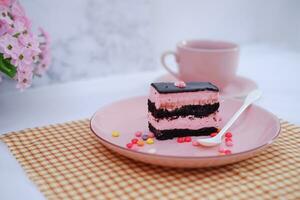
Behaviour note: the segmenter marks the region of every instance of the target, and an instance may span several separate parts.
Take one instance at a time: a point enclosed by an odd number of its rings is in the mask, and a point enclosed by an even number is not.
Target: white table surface
[[[164,73],[163,71],[136,73],[128,75],[117,75],[105,78],[48,86],[30,90],[21,93],[13,91],[5,94],[0,94],[0,134],[25,128],[45,125],[90,117],[98,108],[113,101],[132,96],[143,95],[147,95],[150,82],[160,75]],[[260,52],[252,53],[253,51],[246,52],[247,56],[242,54],[241,65],[237,74],[250,78],[256,82],[260,89],[264,91],[264,97],[257,103],[277,115],[279,117],[296,124],[300,125],[300,111],[299,68],[300,62],[298,53],[290,53],[274,52],[270,54],[261,50]],[[10,154],[4,143],[0,143],[0,200],[13,199],[45,199],[42,195],[31,181],[26,176],[17,162]]]

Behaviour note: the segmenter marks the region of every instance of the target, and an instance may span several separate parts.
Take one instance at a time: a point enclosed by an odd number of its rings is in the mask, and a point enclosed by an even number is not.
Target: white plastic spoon
[[[226,133],[226,132],[232,125],[247,107],[257,100],[261,97],[262,93],[260,90],[254,90],[249,93],[244,101],[243,105],[241,107],[233,116],[222,129],[217,135],[211,138],[202,139],[198,139],[199,144],[203,145],[204,146],[215,146],[221,144],[223,135]]]

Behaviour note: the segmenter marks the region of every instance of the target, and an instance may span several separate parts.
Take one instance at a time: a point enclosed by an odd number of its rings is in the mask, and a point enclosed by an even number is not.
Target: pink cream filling
[[[209,91],[189,92],[179,93],[175,93],[161,94],[157,92],[155,88],[151,87],[150,89],[150,93],[149,100],[154,103],[155,103],[155,107],[158,109],[162,108],[166,109],[170,111],[181,107],[185,105],[198,105],[213,104],[218,102],[219,100],[219,93],[217,92]]]
[[[217,112],[205,117],[201,118],[193,118],[194,117],[193,116],[181,117],[171,120],[166,119],[162,119],[158,121],[157,122],[150,112],[149,114],[148,112],[148,119],[152,126],[159,130],[178,129],[184,129],[197,130],[206,127],[214,127],[218,128],[220,118]],[[188,118],[190,117],[194,119],[192,119]]]

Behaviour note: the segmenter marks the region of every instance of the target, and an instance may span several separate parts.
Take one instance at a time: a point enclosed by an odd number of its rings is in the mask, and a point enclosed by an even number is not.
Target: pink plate
[[[225,97],[226,98],[243,98],[251,91],[257,88],[257,86],[255,82],[247,78],[239,76],[236,76],[235,79],[234,79],[220,92],[221,96]],[[156,79],[156,81],[169,82],[167,81],[174,82],[178,80],[170,74],[166,74]]]
[[[136,160],[152,164],[173,167],[181,167],[190,168],[214,166],[223,165],[240,161],[253,156],[270,145],[279,134],[280,128],[280,123],[276,116],[258,106],[253,105],[245,111],[233,127],[229,130],[233,135],[233,147],[225,147],[232,151],[232,155],[219,155],[218,151],[218,147],[193,147],[191,142],[181,143],[177,143],[176,139],[161,141],[154,139],[154,144],[146,144],[142,147],[135,146],[131,149],[126,148],[126,144],[130,142],[135,136],[135,131],[149,132],[147,126],[147,97],[135,97],[114,103],[102,108],[95,113],[91,120],[91,129],[99,139],[100,142],[108,148],[120,154]],[[239,100],[227,99],[220,105],[220,114],[224,122],[228,121],[233,114],[243,103]],[[120,137],[112,137],[112,131],[120,131]],[[194,140],[198,137],[191,137]]]

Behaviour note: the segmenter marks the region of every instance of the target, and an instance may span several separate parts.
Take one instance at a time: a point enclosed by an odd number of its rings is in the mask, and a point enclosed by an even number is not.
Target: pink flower
[[[28,29],[30,29],[31,25],[31,22],[26,15],[25,11],[18,1],[17,1],[13,3],[12,6],[11,11],[12,9],[12,15],[15,21],[18,21],[24,24],[24,26]]]
[[[16,58],[12,59],[12,64],[18,67],[20,67],[27,66],[33,64],[32,52],[28,49],[25,47],[21,48],[19,49],[21,50],[19,50]]]
[[[6,20],[0,19],[0,37],[7,33],[12,31],[12,27],[5,21]]]
[[[40,76],[44,74],[48,69],[50,64],[51,63],[46,61],[48,60],[41,60],[43,61],[39,62],[34,72],[35,74]]]
[[[30,29],[31,27],[31,22],[27,16],[22,16],[24,17],[16,17],[15,20],[17,21],[21,21],[19,22],[23,23],[26,28],[26,29]]]
[[[0,7],[0,19],[4,21],[10,25],[14,24],[13,23],[13,20],[10,15],[9,16],[10,11],[8,7]]]
[[[34,72],[36,75],[41,76],[48,70],[49,65],[47,63],[41,62],[37,65],[37,66]]]
[[[18,72],[22,74],[20,75],[26,75],[26,73],[28,77],[28,74],[32,73],[33,69],[32,65],[24,65],[26,64],[19,66],[17,69]]]
[[[18,57],[20,49],[20,47],[18,43],[17,38],[14,37],[8,34],[6,34],[0,37],[0,50],[3,54],[5,59],[6,58],[11,58],[16,59]]]
[[[0,6],[2,6],[7,7],[11,5],[11,0],[0,0]]]
[[[40,30],[41,35],[44,39],[44,41],[46,44],[50,44],[51,40],[49,33],[44,30],[43,28],[39,27],[39,32]]]
[[[33,77],[32,71],[32,67],[28,66],[23,66],[22,68],[18,68],[17,74],[17,78],[18,82],[16,87],[22,91],[27,88],[32,84],[32,75]]]
[[[49,66],[51,61],[50,44],[50,38],[48,33],[41,28],[39,30],[41,33],[41,40],[34,35],[31,31],[31,22],[26,15],[25,11],[18,1],[19,0],[0,0],[0,54],[3,54],[3,58],[9,58],[12,65],[16,66],[17,72],[16,77],[18,82],[16,87],[22,90],[29,87],[32,82],[33,74],[41,75],[47,70]],[[1,81],[1,75],[0,78]]]
[[[25,34],[20,34],[18,37],[18,41],[25,47],[29,47],[29,44],[33,41],[32,34],[28,34],[29,33]]]
[[[14,1],[16,2],[13,2],[11,9],[12,11],[12,15],[15,17],[22,17],[26,15],[24,8],[22,7],[18,1]]]
[[[51,62],[51,55],[49,49],[43,49],[41,54],[39,56],[40,59],[34,72],[36,73],[34,74],[40,75],[44,74],[48,69]]]
[[[48,47],[46,48],[42,48],[42,52],[39,56],[39,60],[35,71],[35,74],[40,75],[44,74],[48,69],[51,62],[51,54],[49,49]]]
[[[11,33],[12,35],[19,34],[23,33],[27,28],[26,27],[22,21],[16,20],[15,22],[14,20],[12,32]]]
[[[39,43],[37,37],[30,33],[25,33],[27,34],[23,34],[19,35],[18,39],[20,43],[21,44],[25,47],[32,51],[32,55],[35,56],[37,56],[40,52],[41,54],[41,49],[39,47]]]
[[[50,44],[50,38],[48,33],[41,28],[39,28],[39,30],[41,33],[41,37],[43,37],[44,41],[40,43],[40,46],[41,52],[39,55],[39,60],[37,66],[35,70],[35,74],[40,75],[44,74],[45,72],[49,67],[51,61]]]

